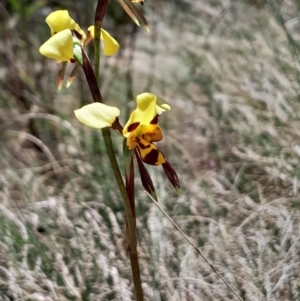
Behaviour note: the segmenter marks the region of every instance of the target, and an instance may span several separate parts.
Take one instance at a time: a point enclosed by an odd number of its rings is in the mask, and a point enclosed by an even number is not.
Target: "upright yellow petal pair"
[[[51,37],[41,46],[39,50],[41,54],[45,56],[59,61],[72,62],[74,61],[74,44],[79,43],[83,46],[86,46],[94,37],[94,26],[89,27],[88,36],[80,27],[69,15],[68,10],[59,10],[51,13],[46,19],[46,23],[49,25],[51,33]],[[101,32],[101,38],[104,43],[104,55],[109,56],[113,55],[119,50],[119,45],[115,39],[106,31],[102,29]]]
[[[45,21],[49,25],[51,33],[51,36],[66,29],[75,30],[78,34],[82,36],[82,40],[86,39],[85,38],[85,34],[83,30],[80,27],[69,15],[68,11],[66,10],[59,10],[49,14]]]

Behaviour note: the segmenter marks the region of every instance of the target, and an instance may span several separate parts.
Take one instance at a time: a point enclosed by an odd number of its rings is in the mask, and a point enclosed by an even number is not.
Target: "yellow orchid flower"
[[[154,94],[148,93],[142,93],[136,97],[137,108],[131,113],[130,117],[123,130],[123,134],[127,139],[127,145],[129,149],[133,149],[137,148],[140,154],[142,160],[146,163],[153,165],[161,165],[166,161],[162,152],[152,142],[160,141],[163,137],[162,131],[158,123],[158,117],[162,112],[170,110],[170,106],[161,99],[157,98]]]
[[[170,106],[163,100],[150,93],[143,93],[136,96],[137,108],[132,113],[122,132],[123,136],[127,139],[127,145],[130,150],[136,149],[138,150],[142,160],[146,163],[152,165],[160,165],[166,162],[164,155],[153,143],[154,142],[162,140],[163,136],[162,131],[158,123],[158,116],[163,112],[170,110]],[[114,128],[120,132],[120,127],[116,128],[113,125],[119,115],[119,111],[117,108],[98,103],[92,103],[81,108],[75,111],[76,116],[80,122],[90,127],[97,128],[111,127]]]
[[[74,111],[77,118],[80,122],[92,128],[101,129],[106,127],[110,127],[126,138],[126,143],[129,150],[133,150],[130,154],[125,151],[126,163],[126,186],[131,191],[133,183],[133,167],[131,164],[132,156],[135,156],[138,167],[140,172],[142,183],[146,191],[157,201],[157,196],[151,179],[147,171],[142,162],[155,166],[162,165],[164,171],[167,177],[175,189],[179,194],[180,188],[179,179],[173,167],[165,158],[163,154],[153,142],[162,140],[163,136],[161,128],[158,123],[158,118],[162,113],[171,110],[170,105],[153,94],[149,93],[143,93],[135,97],[137,107],[131,114],[129,119],[124,128],[120,125],[119,120],[120,112],[118,108],[95,102]]]
[[[51,38],[46,41],[40,48],[39,50],[41,54],[47,57],[56,59],[59,61],[69,61],[74,62],[73,55],[70,51],[70,43],[71,39],[74,41],[78,40],[82,46],[86,46],[94,37],[94,26],[90,26],[88,30],[88,36],[80,27],[69,15],[68,10],[59,10],[51,13],[46,19],[46,23],[49,25],[51,33]],[[107,56],[111,56],[115,54],[119,49],[119,45],[115,39],[106,31],[102,29],[101,32],[101,38],[104,43],[104,54]],[[67,49],[68,50],[64,49],[64,44]],[[59,35],[56,37],[54,36]]]

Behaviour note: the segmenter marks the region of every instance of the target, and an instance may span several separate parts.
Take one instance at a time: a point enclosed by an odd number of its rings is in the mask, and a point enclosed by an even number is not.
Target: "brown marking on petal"
[[[152,120],[150,123],[151,124],[158,124],[158,115],[156,115]]]
[[[142,144],[144,143],[140,141],[142,140],[138,137],[135,138],[135,139],[141,149],[146,149],[152,146],[151,145],[151,144],[146,141],[148,143],[146,145]]]
[[[142,159],[145,163],[152,165],[156,165],[158,160],[159,155],[159,151],[155,149],[152,149],[149,153],[145,155]]]
[[[75,63],[76,61],[74,58],[70,58],[70,62],[69,60],[70,63]]]
[[[142,134],[142,138],[148,142],[150,143],[162,140],[163,138],[162,130],[161,129],[159,125],[157,125],[155,129],[150,132],[145,132],[147,133]]]
[[[132,132],[134,130],[139,126],[140,122],[137,122],[130,124],[127,129],[128,132]]]

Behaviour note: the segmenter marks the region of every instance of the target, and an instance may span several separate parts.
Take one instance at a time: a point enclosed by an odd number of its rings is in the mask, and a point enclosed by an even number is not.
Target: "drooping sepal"
[[[78,71],[80,65],[78,64],[76,64],[72,70],[68,79],[66,87],[69,88],[73,82],[74,79]]]
[[[126,4],[123,0],[118,0],[119,3],[124,10],[130,17],[135,23],[138,26],[140,26],[140,24],[137,18],[133,12],[131,10]]]
[[[133,3],[139,2],[142,5],[144,5],[144,1],[142,0],[127,0],[125,4],[125,1],[123,0],[118,0],[119,3],[125,11],[131,18],[136,24],[137,26],[141,26],[140,25],[139,19],[148,33],[150,30],[146,19],[141,11],[136,7],[135,7]]]
[[[166,175],[170,182],[173,186],[178,194],[180,194],[180,182],[177,174],[175,170],[170,163],[166,160],[165,159],[165,163],[162,164],[162,166]]]
[[[150,31],[150,27],[149,29],[148,23],[145,17],[141,11],[136,7],[135,6],[132,2],[138,2],[136,1],[129,1],[129,5],[134,13],[141,22],[145,29],[149,34]],[[141,2],[140,0],[139,2]]]
[[[157,194],[155,189],[151,178],[149,174],[140,157],[140,156],[139,152],[135,149],[135,151],[134,149],[136,161],[138,166],[142,184],[145,190],[151,195],[154,200],[158,202]]]
[[[60,91],[62,87],[63,82],[66,68],[67,66],[67,62],[63,62],[60,69],[59,70],[58,75],[57,73],[56,81],[57,89]]]
[[[74,111],[76,118],[82,123],[88,126],[96,129],[100,129],[108,127],[112,127],[117,121],[120,114],[120,110],[116,107],[109,106],[102,103],[96,102],[91,104],[84,106],[81,108]]]

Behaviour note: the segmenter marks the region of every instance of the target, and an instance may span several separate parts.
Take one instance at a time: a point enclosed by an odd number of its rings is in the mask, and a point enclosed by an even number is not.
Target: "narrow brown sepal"
[[[77,73],[80,66],[77,62],[75,66],[72,70],[69,77],[66,87],[69,88],[71,85]]]
[[[61,68],[59,70],[57,75],[56,80],[57,89],[60,91],[62,87],[64,78],[65,72],[67,65],[68,62],[62,62]]]
[[[175,170],[170,163],[166,160],[165,163],[162,164],[162,166],[166,175],[170,182],[173,186],[178,194],[180,194],[180,182],[177,174]]]
[[[142,5],[144,5],[144,1],[142,0],[130,0],[131,2],[136,3],[138,2]]]
[[[137,149],[134,150],[136,160],[139,170],[141,178],[141,181],[144,188],[151,196],[154,200],[158,202],[158,200],[155,188],[154,187],[152,180],[147,170],[142,161],[139,153]]]
[[[150,31],[150,27],[149,29],[148,23],[145,17],[141,11],[130,1],[129,0],[129,5],[134,13],[141,22],[144,27],[149,34]]]
[[[140,26],[140,24],[138,20],[135,15],[131,10],[126,4],[123,0],[118,0],[119,3],[124,10],[131,18],[136,24],[138,26]]]

